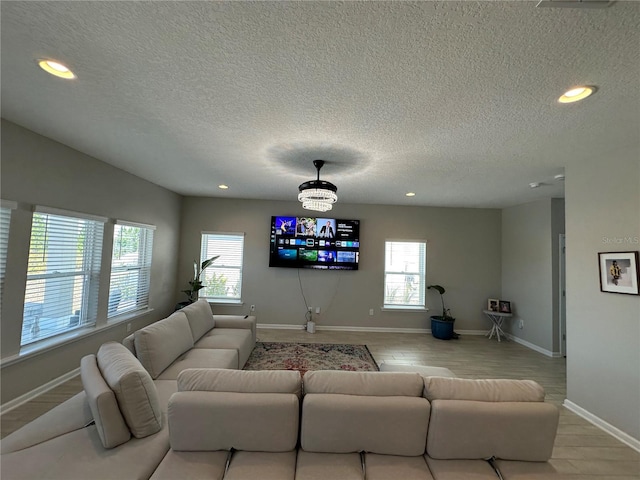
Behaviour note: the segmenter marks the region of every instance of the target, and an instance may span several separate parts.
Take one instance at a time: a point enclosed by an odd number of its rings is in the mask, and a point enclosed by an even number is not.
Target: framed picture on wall
[[[598,252],[599,260],[600,288],[602,292],[626,294],[636,295],[640,294],[639,289],[640,278],[639,277],[639,255],[638,251],[632,251],[628,252]]]
[[[488,299],[487,310],[492,311],[498,311],[499,305],[499,300],[497,299]]]
[[[502,313],[512,313],[511,310],[511,305],[510,301],[500,300],[499,301],[499,312]]]

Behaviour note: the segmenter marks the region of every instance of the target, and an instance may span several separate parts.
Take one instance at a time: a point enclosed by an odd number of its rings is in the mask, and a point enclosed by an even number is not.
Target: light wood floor
[[[461,378],[502,378],[531,379],[538,382],[545,388],[547,401],[558,406],[561,412],[560,423],[551,462],[571,480],[640,480],[640,454],[586,421],[561,406],[566,394],[566,361],[561,358],[550,358],[513,342],[491,340],[482,336],[463,336],[458,340],[443,341],[426,334],[347,332],[339,332],[319,330],[313,335],[303,330],[258,329],[258,341],[366,344],[377,362],[398,363],[447,367]],[[79,377],[74,379],[1,416],[1,433],[3,437],[70,397],[82,389]]]

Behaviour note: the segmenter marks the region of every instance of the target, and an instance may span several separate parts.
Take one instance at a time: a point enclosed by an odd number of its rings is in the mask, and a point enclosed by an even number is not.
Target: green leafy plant
[[[197,261],[194,260],[194,278],[188,282],[191,288],[183,290],[181,291],[187,295],[189,303],[192,303],[196,301],[198,297],[198,292],[203,288],[205,288],[205,285],[203,285],[200,277],[205,269],[209,267],[220,255],[216,255],[204,261],[199,265]]]
[[[436,290],[440,295],[442,306],[442,315],[440,319],[446,321],[454,321],[455,319],[451,316],[450,309],[446,308],[444,299],[444,295],[446,291],[445,288],[440,285],[430,285],[426,288]]]

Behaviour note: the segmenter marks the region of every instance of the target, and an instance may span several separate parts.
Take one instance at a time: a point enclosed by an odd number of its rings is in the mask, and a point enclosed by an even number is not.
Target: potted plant
[[[178,303],[177,309],[183,308],[183,307],[195,302],[198,298],[198,292],[206,286],[203,285],[200,277],[204,270],[210,266],[220,255],[216,255],[204,261],[199,265],[197,261],[194,260],[194,278],[188,282],[190,286],[190,288],[181,291],[188,296],[188,301]]]
[[[431,327],[432,335],[436,338],[446,340],[453,338],[458,338],[458,334],[453,331],[455,318],[451,316],[450,309],[447,309],[445,305],[444,298],[445,288],[440,285],[430,285],[426,288],[436,290],[440,295],[442,306],[442,315],[437,315],[431,316]]]

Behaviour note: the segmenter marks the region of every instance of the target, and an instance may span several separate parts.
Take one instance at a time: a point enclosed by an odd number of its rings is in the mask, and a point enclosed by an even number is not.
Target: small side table
[[[505,318],[513,317],[511,313],[505,313],[496,311],[484,310],[483,309],[483,313],[491,320],[493,324],[491,330],[484,336],[488,336],[490,340],[495,334],[499,343],[501,341],[500,336],[501,335],[506,338],[506,334],[502,329],[502,325]]]

